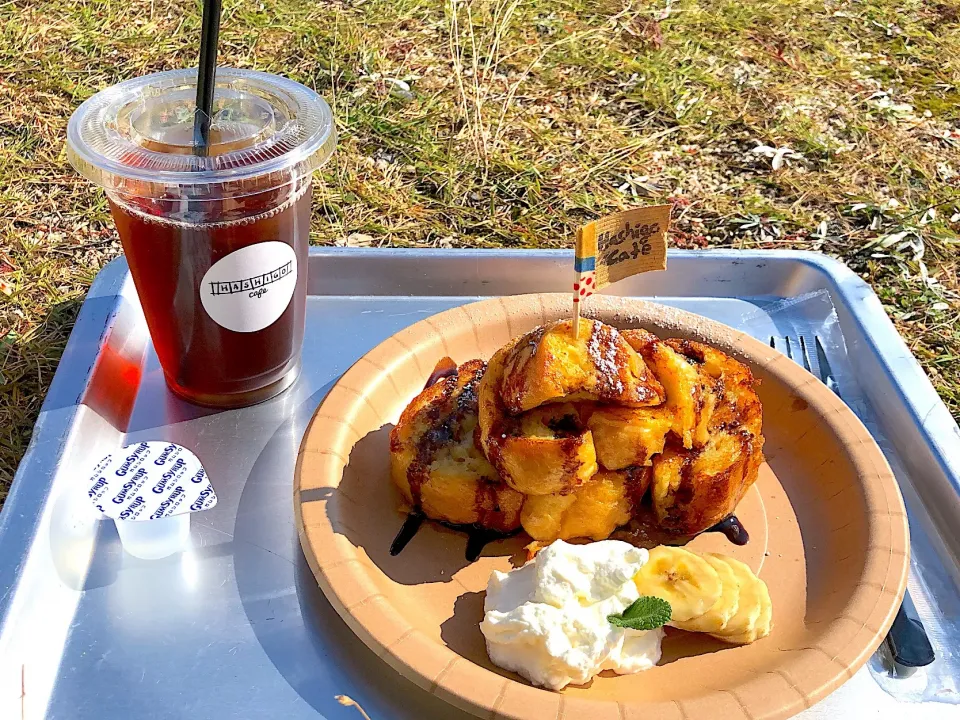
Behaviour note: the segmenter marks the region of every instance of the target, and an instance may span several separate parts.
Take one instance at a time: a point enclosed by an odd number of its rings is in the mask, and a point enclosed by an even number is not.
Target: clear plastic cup
[[[187,549],[189,545],[190,535],[190,512],[149,520],[127,520],[115,519],[116,528],[122,545],[126,552],[136,557],[149,560],[164,558]]]
[[[313,90],[289,80],[261,72],[218,68],[209,144],[202,153],[193,146],[197,70],[163,72],[127,81],[96,94],[80,106],[68,122],[67,156],[77,171],[105,189],[156,352],[171,390],[194,403],[218,407],[236,407],[266,400],[291,385],[298,372],[304,325],[312,173],[331,156],[337,140],[330,108]]]

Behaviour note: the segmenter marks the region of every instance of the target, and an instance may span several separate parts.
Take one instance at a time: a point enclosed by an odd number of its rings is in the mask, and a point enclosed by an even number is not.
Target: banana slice
[[[772,616],[772,604],[766,584],[760,579],[756,577],[756,582],[759,588],[759,597],[761,609],[759,616],[752,630],[748,632],[729,635],[714,634],[713,636],[732,644],[749,644],[769,635],[773,627]]]
[[[686,621],[670,621],[670,625],[686,631],[711,633],[723,631],[728,623],[736,614],[738,610],[740,593],[739,588],[740,584],[732,568],[722,556],[710,553],[705,553],[700,556],[710,564],[719,576],[722,586],[721,594],[717,601],[702,615]]]
[[[768,636],[773,629],[772,608],[772,603],[767,586],[763,581],[758,579],[763,588],[762,597],[763,606],[757,624],[757,635],[755,639],[759,639]]]
[[[727,642],[738,643],[744,642],[743,638],[748,638],[755,634],[763,609],[765,597],[766,605],[770,604],[769,594],[765,585],[752,571],[746,564],[733,558],[721,555],[714,555],[729,565],[739,584],[739,595],[737,612],[728,621],[722,630],[711,633],[716,637]]]
[[[639,594],[660,597],[671,604],[671,623],[688,621],[705,613],[716,604],[722,593],[722,584],[719,574],[710,563],[692,552],[677,547],[659,546],[650,551],[648,561],[634,578]]]

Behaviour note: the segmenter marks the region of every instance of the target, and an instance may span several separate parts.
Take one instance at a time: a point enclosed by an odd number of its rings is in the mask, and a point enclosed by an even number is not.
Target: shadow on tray
[[[316,711],[330,718],[343,712],[334,697],[340,693],[353,697],[374,717],[430,718],[450,716],[449,706],[423,692],[386,665],[355,636],[324,597],[302,553],[294,527],[290,477],[277,475],[276,469],[283,460],[296,455],[304,427],[329,387],[325,387],[297,406],[266,443],[250,471],[239,501],[233,539],[234,568],[238,592],[251,628],[270,663],[299,697]],[[404,714],[399,714],[401,697]]]

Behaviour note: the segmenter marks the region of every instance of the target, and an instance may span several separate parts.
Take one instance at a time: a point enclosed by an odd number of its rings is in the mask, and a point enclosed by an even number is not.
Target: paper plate
[[[769,637],[748,646],[732,647],[703,635],[669,631],[658,667],[628,677],[604,673],[588,685],[555,692],[540,689],[490,664],[479,628],[487,579],[493,569],[506,570],[522,556],[523,536],[490,544],[476,563],[464,560],[465,535],[428,522],[400,555],[392,558],[387,550],[403,519],[389,475],[388,434],[404,406],[419,392],[438,359],[486,359],[511,338],[569,313],[568,294],[497,298],[450,310],[416,323],[373,349],[347,372],[320,405],[303,440],[296,470],[294,500],[301,544],[323,593],[361,640],[393,668],[424,689],[458,707],[485,718],[589,720],[784,718],[809,707],[851,677],[881,643],[903,596],[908,568],[908,524],[898,486],[877,445],[853,413],[822,383],[785,356],[744,334],[696,315],[642,301],[594,295],[585,313],[620,328],[645,327],[664,337],[684,337],[708,342],[748,364],[761,382],[767,462],[736,512],[752,535],[749,545],[737,548],[717,533],[696,537],[691,547],[727,553],[748,563],[767,582],[773,601],[775,628]]]

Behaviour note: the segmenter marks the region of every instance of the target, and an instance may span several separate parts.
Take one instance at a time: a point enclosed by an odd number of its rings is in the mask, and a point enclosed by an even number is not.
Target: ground
[[[315,191],[312,243],[389,247],[570,247],[573,230],[583,221],[616,209],[661,201],[674,203],[676,247],[812,248],[842,259],[869,281],[956,418],[960,413],[960,192],[960,4],[917,0],[652,0],[330,0],[223,0],[221,64],[280,73],[319,90],[335,110],[340,138],[335,161],[325,167]],[[63,153],[67,118],[84,99],[119,80],[196,63],[200,20],[199,3],[159,0],[0,0],[0,503],[16,468],[81,302],[98,269],[121,252],[103,194],[71,170]]]

